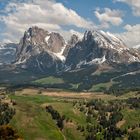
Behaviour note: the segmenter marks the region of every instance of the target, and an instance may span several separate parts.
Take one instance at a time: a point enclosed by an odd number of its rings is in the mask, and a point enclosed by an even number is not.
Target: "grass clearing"
[[[67,138],[67,140],[85,140],[81,133],[77,131],[76,126],[72,124],[67,124],[67,126],[65,128],[63,132],[64,132],[64,134]]]
[[[60,84],[64,83],[63,79],[54,77],[53,76],[49,76],[49,77],[39,79],[34,81],[33,83],[38,84],[42,84],[43,85],[48,84],[52,85],[50,84]]]
[[[112,83],[110,82],[106,83],[102,83],[91,86],[93,87],[88,91],[101,91],[103,89],[109,89],[112,85]]]
[[[122,126],[122,128],[128,128],[130,125],[130,127],[135,125],[139,124],[140,120],[140,110],[136,109],[138,110],[132,109],[134,110],[124,109],[122,112],[122,113],[124,117],[125,122]]]
[[[72,120],[77,123],[82,124],[84,125],[86,122],[86,118],[84,114],[78,110],[73,108],[73,107],[72,103],[68,103],[58,102],[60,103],[56,102],[58,103],[50,103],[50,105],[51,105],[55,108],[53,109],[59,110],[57,111],[61,113],[60,114],[64,115]]]

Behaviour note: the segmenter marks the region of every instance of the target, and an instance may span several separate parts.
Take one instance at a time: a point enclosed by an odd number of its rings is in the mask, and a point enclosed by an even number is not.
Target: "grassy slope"
[[[66,139],[69,140],[84,140],[84,136],[76,129],[78,125],[79,124],[83,126],[87,125],[86,124],[86,117],[84,114],[73,107],[72,102],[66,102],[68,101],[66,97],[61,100],[63,98],[57,97],[52,97],[41,95],[34,95],[29,93],[28,95],[21,94],[11,95],[12,99],[16,100],[17,104],[15,107],[16,107],[16,114],[12,120],[11,122],[12,126],[14,126],[23,137],[26,140],[30,140],[32,137],[32,140],[40,140],[38,139],[45,140],[53,140],[51,139],[60,140]],[[70,123],[65,124],[64,128],[65,129],[61,132],[56,125],[56,122],[51,118],[50,114],[47,113],[44,107],[47,105],[52,105],[54,109],[55,109],[62,115],[64,115],[71,120],[73,121]],[[125,108],[122,112],[124,117],[125,123],[120,127],[123,128],[128,128],[128,126],[131,126],[140,122],[140,115],[139,117],[140,111],[138,110],[131,110],[127,108]],[[135,92],[129,93],[118,97],[118,99],[126,99],[132,97],[136,97],[136,93]],[[108,99],[103,98],[102,95],[102,99],[106,100]],[[26,92],[30,92],[27,89]],[[112,100],[110,97],[108,100]]]
[[[52,106],[57,110],[59,111],[57,112],[61,112],[59,113],[63,115],[64,113],[66,116],[67,117],[71,119],[80,124],[85,124],[86,122],[84,114],[77,110],[73,108],[72,103],[66,103],[59,102],[55,103],[51,103]]]
[[[33,96],[16,96],[12,95],[11,98],[17,101],[16,110],[16,114],[12,120],[11,122],[12,126],[13,126],[18,130],[21,135],[26,140],[30,140],[32,137],[32,140],[40,139],[49,140],[53,140],[53,139],[57,140],[61,140],[65,139],[72,140],[76,139],[77,140],[81,140],[84,138],[83,137],[80,132],[79,133],[76,129],[76,126],[67,125],[62,132],[57,128],[56,123],[46,111],[45,113],[45,109],[41,106],[45,103],[50,104],[54,106],[54,108],[57,108],[61,113],[62,114],[68,114],[65,116],[67,116],[75,122],[77,122],[84,123],[85,119],[83,115],[81,118],[80,113],[78,117],[77,114],[72,113],[72,104],[70,103],[59,103],[58,101],[54,101],[52,98],[45,96],[41,96],[37,95]]]
[[[54,77],[52,76],[48,76],[50,77],[43,78],[33,81],[33,83],[38,84],[43,84],[41,85],[48,84],[59,84],[64,83],[63,79]]]
[[[91,86],[93,87],[88,91],[101,91],[103,89],[108,89],[112,86],[111,82],[106,82],[108,83],[102,83]]]
[[[136,110],[134,109],[132,110],[124,109],[122,112],[124,116],[124,120],[126,121],[122,127],[123,128],[128,128],[130,125],[130,127],[135,125],[139,124],[140,120],[140,110]]]
[[[45,101],[51,101],[46,98],[39,96],[37,98],[35,97],[31,97],[21,96],[23,97],[17,96],[12,96],[12,99],[15,99],[17,103],[16,110],[17,111],[15,116],[11,123],[20,133],[24,138],[25,140],[29,140],[32,138],[33,140],[38,138],[39,139],[54,139],[57,137],[58,140],[64,139],[62,134],[56,126],[54,121],[52,120],[50,115],[44,111],[42,107],[39,105]]]

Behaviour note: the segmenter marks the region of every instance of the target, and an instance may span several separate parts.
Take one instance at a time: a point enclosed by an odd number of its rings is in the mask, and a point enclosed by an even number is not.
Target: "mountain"
[[[82,40],[79,39],[77,35],[72,35],[70,40],[66,42],[62,36],[59,33],[49,32],[35,26],[30,28],[26,31],[25,32],[23,38],[21,39],[16,52],[16,58],[15,65],[22,68],[30,70],[33,70],[37,72],[48,73],[54,73],[62,71],[66,71],[76,69],[93,65],[98,65],[100,66],[106,64],[109,66],[113,63],[120,64],[129,64],[133,62],[140,62],[140,53],[135,49],[130,49],[124,44],[122,40],[116,37],[112,34],[108,32],[93,30],[94,31],[86,31]]]
[[[67,44],[64,50],[63,54],[66,58],[68,54],[70,49],[72,48],[80,41],[77,35],[73,34]]]
[[[63,54],[64,50],[66,46],[65,40],[63,38],[59,33],[55,33],[53,32],[49,33],[49,32],[35,26],[35,27],[30,28],[25,32],[23,37],[20,41],[16,54],[16,59],[15,64],[23,68],[32,69],[30,70],[34,69],[34,71],[46,73],[59,71],[59,69],[61,69],[62,62],[65,60],[65,56]]]
[[[116,37],[112,34],[108,32],[106,33],[102,31],[98,31],[94,30],[95,31],[88,31],[85,33],[83,38],[81,42],[80,40],[75,46],[70,49],[67,57],[66,62],[67,67],[72,67],[73,69],[83,67],[81,66],[86,66],[96,64],[100,65],[104,63],[109,63],[107,64],[115,63],[119,64],[121,63],[128,64],[134,62],[140,62],[140,55],[137,51],[133,49],[129,49],[123,42],[123,41]]]
[[[86,90],[91,91],[104,91],[108,90],[111,92],[115,89],[124,89],[133,88],[131,89],[139,88],[140,84],[139,76],[140,74],[140,52],[136,49],[132,48],[128,48],[123,42],[123,41],[112,34],[108,32],[100,31],[96,30],[90,31],[86,31],[82,39],[79,39],[78,36],[74,35],[71,36],[70,40],[66,41],[64,39],[59,33],[45,31],[45,30],[35,26],[28,29],[24,34],[20,41],[18,45],[10,44],[5,46],[1,46],[1,53],[0,58],[2,63],[10,63],[10,65],[0,65],[0,83],[4,84],[2,83],[17,85],[17,83],[28,85],[29,84],[36,86],[39,86],[64,89],[80,91]],[[9,51],[13,52],[4,57],[6,52],[10,52]],[[51,84],[47,83],[52,80]],[[45,79],[51,75],[52,77]],[[57,81],[61,81],[60,83]]]
[[[133,47],[133,49],[135,49],[139,51],[140,51],[140,44]]]
[[[12,63],[15,59],[15,55],[17,46],[17,44],[11,43],[8,44],[0,45],[0,65],[4,64],[8,64]]]

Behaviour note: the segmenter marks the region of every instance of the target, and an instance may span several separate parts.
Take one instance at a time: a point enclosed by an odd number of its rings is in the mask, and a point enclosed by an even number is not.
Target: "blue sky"
[[[140,36],[140,0],[0,0],[0,42],[18,42],[23,35],[24,31],[28,29],[30,26],[34,26],[36,25],[45,29],[49,31],[54,31],[59,32],[67,38],[68,38],[74,33],[82,37],[83,32],[87,30],[92,30],[97,29],[111,32],[123,39],[126,44],[131,47],[140,44],[140,39],[137,37]]]
[[[116,2],[112,0],[80,0],[80,3],[79,0],[57,0],[58,2],[62,2],[66,7],[74,9],[75,11],[85,18],[89,18],[90,19],[96,23],[99,24],[99,22],[95,15],[94,16],[94,12],[98,6],[101,9],[108,8],[112,9],[121,10],[124,14],[123,18],[123,22],[117,29],[116,27],[114,28],[112,27],[107,30],[112,30],[114,32],[122,32],[125,30],[122,30],[124,25],[129,24],[131,25],[140,24],[140,16],[134,16],[131,9],[131,6],[127,5],[126,3]]]

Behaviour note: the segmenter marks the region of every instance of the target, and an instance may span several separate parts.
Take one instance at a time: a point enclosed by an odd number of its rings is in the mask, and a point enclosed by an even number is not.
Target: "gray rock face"
[[[22,65],[22,68],[26,68],[30,70],[34,70],[34,72],[43,73],[50,73],[48,74],[53,73],[51,74],[61,71],[63,66],[61,61],[59,60],[49,53],[45,52],[43,52],[38,55],[31,56],[31,58],[27,60],[26,65]]]
[[[68,41],[68,45],[71,45],[69,46],[74,47],[79,40],[78,36],[74,34],[70,37],[72,38]]]
[[[78,43],[79,39],[77,35],[73,34],[67,44],[63,53],[63,54],[66,58],[71,47],[72,48],[73,47]]]
[[[140,44],[138,45],[133,47],[133,49],[138,50],[140,53]]]
[[[0,46],[0,65],[4,64],[8,64],[12,63],[15,59],[15,55],[17,46],[17,44],[11,43],[3,45]]]
[[[62,36],[57,33],[49,33],[49,32],[44,30],[37,27],[31,27],[33,28],[29,28],[29,30],[24,33],[24,36],[20,41],[18,48],[16,52],[16,59],[15,63],[16,65],[20,65],[23,68],[28,68],[26,69],[34,68],[37,70],[35,71],[47,72],[48,70],[49,69],[55,68],[57,71],[58,63],[62,62],[61,61],[61,57],[63,57],[61,53],[61,52],[65,46],[65,42]]]
[[[19,44],[19,46],[17,50],[16,57],[16,61],[24,61],[24,59],[28,59],[31,55],[32,56],[36,55],[42,52],[48,52],[59,53],[64,46],[65,44],[65,42],[62,36],[61,36],[57,33],[49,33],[48,31],[44,31],[44,30],[39,28],[35,26],[36,27],[29,28],[29,30],[25,32],[24,36],[21,40]]]

